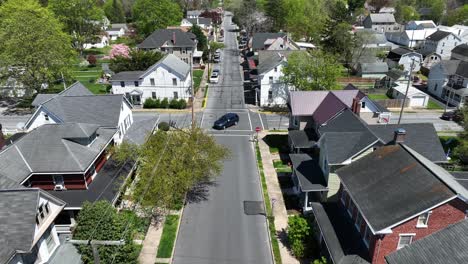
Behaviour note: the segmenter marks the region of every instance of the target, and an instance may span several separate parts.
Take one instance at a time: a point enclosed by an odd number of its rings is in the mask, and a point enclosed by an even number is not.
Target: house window
[[[128,99],[130,99],[130,93],[125,93],[125,97]],[[123,108],[123,106],[121,107]],[[122,110],[123,110],[124,109],[122,109]]]
[[[178,99],[178,92],[174,92],[174,99]]]
[[[36,223],[39,227],[42,224],[49,214],[50,210],[50,206],[48,202],[41,204],[38,209],[38,211],[36,217]]]
[[[431,212],[429,212],[431,211],[427,212],[423,214],[421,214],[418,218],[416,227],[420,228],[421,227],[427,227],[429,218]]]
[[[271,100],[272,100],[273,96],[273,92],[274,91],[270,90],[268,92],[268,99]]]
[[[155,86],[155,82],[154,78],[150,78],[150,82],[151,86]]]
[[[156,92],[152,92],[152,99],[156,99]]]
[[[437,91],[438,85],[439,84],[435,84],[434,89],[434,91]]]
[[[273,82],[273,77],[271,77],[273,76],[269,77],[269,83],[272,84]]]
[[[372,236],[372,233],[368,226],[367,225],[365,230],[363,239],[366,246],[369,248],[369,244]]]
[[[44,117],[46,121],[49,121],[49,116],[46,114],[44,114]]]
[[[361,102],[361,108],[365,108],[366,105],[365,102]]]
[[[125,87],[125,82],[121,81],[120,84],[121,87]]]
[[[349,214],[352,219],[353,217],[353,212],[355,207],[354,203],[350,198],[349,201],[349,205],[347,209],[348,213]]]
[[[274,72],[277,72],[278,71],[278,67],[275,67],[274,70]]]
[[[443,42],[442,45],[443,48],[445,46],[445,42]]]
[[[138,87],[139,86],[139,82],[137,81],[135,81],[134,84],[135,87]]]
[[[397,248],[397,250],[409,245],[410,244],[412,243],[413,236],[416,234],[400,234],[399,240]]]
[[[52,252],[56,245],[55,240],[53,238],[52,232],[49,230],[45,237],[47,238],[45,239],[48,251],[50,253]]]
[[[175,78],[172,79],[173,85],[173,86],[177,86],[177,79]]]
[[[358,232],[360,232],[362,221],[363,219],[360,213],[358,211],[355,223],[355,227],[357,228]]]

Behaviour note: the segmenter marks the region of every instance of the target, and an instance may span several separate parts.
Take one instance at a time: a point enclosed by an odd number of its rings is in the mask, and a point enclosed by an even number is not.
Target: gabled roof
[[[287,50],[275,51],[265,50],[261,50],[260,52],[259,50],[258,61],[259,61],[257,69],[258,69],[258,74],[260,75],[269,71],[280,64],[284,61],[294,52],[299,52],[297,51]]]
[[[281,32],[277,33],[267,33],[263,32],[261,33],[254,33],[252,39],[252,49],[255,50],[263,49],[265,45],[265,41],[269,39],[277,39],[278,37],[282,37],[286,36],[286,33]]]
[[[120,72],[116,74],[111,77],[111,81],[137,81],[143,78],[148,74],[154,71],[157,67],[164,66],[169,70],[179,75],[182,80],[189,75],[190,71],[190,66],[185,62],[176,56],[172,54],[166,54],[162,59],[151,66],[145,71],[128,71]]]
[[[170,46],[179,47],[194,47],[195,45],[194,39],[195,37],[191,32],[185,32],[180,29],[157,29],[140,44],[139,43],[138,48],[149,49],[157,49],[161,47],[166,44],[170,44]]]
[[[387,72],[387,76],[391,78],[391,79],[395,81],[399,79],[406,74],[401,70],[395,68],[393,69],[392,69]]]
[[[210,25],[212,22],[211,18],[197,17],[199,18],[186,18],[193,26],[193,24],[198,25]]]
[[[370,63],[359,63],[360,67],[360,71],[363,73],[380,73],[384,74],[388,72],[388,64],[384,62],[374,62]]]
[[[393,14],[387,13],[370,13],[369,16],[372,22],[375,23],[394,23],[396,22]]]
[[[35,107],[36,107],[40,105],[49,100],[57,95],[58,94],[37,94],[35,98],[32,102],[31,105]]]
[[[410,147],[433,162],[447,162],[446,156],[435,129],[432,123],[415,123],[413,124],[402,124],[398,125],[394,124],[378,125],[369,125],[370,130],[385,144],[394,144],[394,131],[400,128],[404,129],[406,132],[404,144]]]
[[[1,232],[0,241],[1,245],[0,250],[0,263],[8,263],[9,261],[18,251],[23,252],[30,252],[33,246],[36,225],[36,216],[39,205],[39,198],[42,194],[53,200],[63,207],[65,203],[58,199],[52,197],[42,190],[34,188],[26,188],[22,189],[0,190],[0,234]]]
[[[458,185],[451,175],[440,167],[431,162],[403,144],[379,147],[374,152],[336,171],[344,186],[374,234],[381,232],[407,220],[411,219],[424,212],[457,197],[462,187]]]
[[[100,128],[96,125],[89,124],[69,123],[64,124],[48,124],[38,127],[27,134],[0,153],[0,165],[3,175],[7,177],[18,184],[22,182],[32,173],[41,173],[80,172],[85,172],[92,163],[104,149],[113,137],[117,130],[114,128]],[[96,132],[97,138],[88,145],[83,145],[77,142],[77,139],[84,139],[88,140]]]
[[[435,32],[428,37],[427,36],[427,40],[438,41],[439,41],[453,33],[450,32],[439,30]]]
[[[388,264],[412,264],[429,263],[434,264],[457,263],[468,263],[468,255],[467,251],[468,245],[468,220],[464,220],[458,223],[453,224],[437,232],[415,241],[409,245],[386,256],[385,259]]]
[[[457,46],[451,51],[452,55],[454,53],[465,56],[468,56],[468,44],[462,44]]]
[[[396,55],[403,56],[401,55],[405,55],[405,54],[414,52],[414,51],[408,48],[404,47],[401,47],[394,49],[390,51],[389,56],[392,53]]]
[[[93,93],[86,88],[81,82],[77,81],[64,90],[57,94],[37,94],[36,98],[33,100],[32,105],[34,106],[38,106],[58,95],[67,96],[76,96],[93,95]]]
[[[317,160],[313,159],[310,155],[306,154],[289,154],[291,161],[296,176],[299,182],[300,187],[303,192],[312,191],[328,191],[327,184],[324,177],[323,172],[319,165]]]
[[[316,110],[313,114],[312,116],[317,125],[321,125],[325,123],[340,112],[348,107],[345,103],[338,98],[334,93],[330,92],[325,96],[325,97]]]

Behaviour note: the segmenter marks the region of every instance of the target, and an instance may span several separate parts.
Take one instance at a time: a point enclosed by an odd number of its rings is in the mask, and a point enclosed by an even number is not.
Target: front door
[[[131,95],[131,98],[132,104],[137,105],[141,105],[141,95]]]

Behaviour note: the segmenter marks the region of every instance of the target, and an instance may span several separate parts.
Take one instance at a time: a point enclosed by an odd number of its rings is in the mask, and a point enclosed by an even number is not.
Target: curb
[[[174,241],[174,245],[172,251],[172,252],[169,263],[173,263],[174,253],[175,255],[175,250],[177,243],[180,227],[183,216],[184,211],[185,207],[186,198],[186,194],[185,194],[183,202],[183,205],[178,215],[179,215],[179,219],[176,232],[176,236]]]

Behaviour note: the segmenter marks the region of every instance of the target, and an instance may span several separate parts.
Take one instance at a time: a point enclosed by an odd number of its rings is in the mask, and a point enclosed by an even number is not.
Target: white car
[[[210,83],[218,83],[219,79],[219,74],[217,72],[213,72],[210,77]]]

